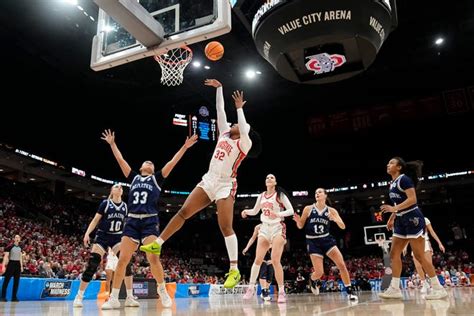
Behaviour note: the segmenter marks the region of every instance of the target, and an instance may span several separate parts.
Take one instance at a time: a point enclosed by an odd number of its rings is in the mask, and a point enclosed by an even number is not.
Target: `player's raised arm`
[[[103,132],[101,138],[109,144],[116,159],[125,177],[129,178],[128,177],[131,171],[131,167],[129,165],[125,160],[122,155],[115,142],[115,133],[109,129]]]
[[[243,91],[235,91],[232,96],[237,110],[238,122],[239,129],[240,135],[240,146],[244,152],[248,152],[252,146],[252,142],[249,136],[250,126],[247,122],[244,114],[243,107],[247,101],[244,101],[244,96]]]
[[[185,142],[183,145],[168,163],[163,167],[161,171],[164,178],[166,179],[173,169],[183,156],[187,150],[189,148],[194,145],[197,141],[199,137],[195,134],[190,138],[187,137]]]
[[[222,85],[218,80],[214,79],[206,79],[205,81],[205,85],[213,87],[217,89],[216,92],[216,103],[217,119],[217,123],[219,131],[219,136],[223,134],[228,132],[230,129],[229,125],[227,123],[227,118],[226,116],[224,104],[223,89]]]
[[[249,240],[246,246],[242,252],[243,256],[244,255],[248,252],[249,249],[258,237],[259,232],[261,225],[260,223],[259,225],[255,226],[253,234]]]

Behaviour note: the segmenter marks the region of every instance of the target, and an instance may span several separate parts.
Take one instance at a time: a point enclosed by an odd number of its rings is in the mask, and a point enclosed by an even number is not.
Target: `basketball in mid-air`
[[[212,41],[207,44],[205,48],[205,54],[208,59],[212,61],[216,61],[222,58],[224,54],[224,49],[223,45],[219,42],[215,41]]]

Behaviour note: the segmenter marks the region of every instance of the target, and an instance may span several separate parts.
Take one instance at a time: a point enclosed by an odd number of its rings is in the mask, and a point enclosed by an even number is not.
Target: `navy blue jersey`
[[[266,253],[264,257],[264,261],[270,261],[271,259],[271,249],[269,249]]]
[[[161,171],[149,176],[142,176],[133,171],[132,171],[128,178],[131,184],[128,201],[128,208],[130,213],[137,214],[158,214],[158,202],[161,191],[161,187],[164,181]]]
[[[400,204],[406,200],[407,196],[405,192],[407,189],[414,188],[414,184],[412,180],[407,176],[403,174],[402,174],[390,184],[389,197],[392,202],[396,205]],[[408,207],[409,208],[413,208],[411,207],[416,206],[416,204]]]
[[[116,234],[121,234],[123,229],[124,224],[124,220],[126,217],[128,212],[126,203],[122,201],[120,204],[115,204],[111,199],[107,199],[102,201],[97,211],[98,214],[103,215],[98,225],[98,231],[107,233]]]
[[[313,203],[311,211],[306,221],[305,229],[306,233],[306,236],[311,237],[321,237],[329,235],[330,224],[329,215],[329,210],[327,206],[322,210],[319,211]]]

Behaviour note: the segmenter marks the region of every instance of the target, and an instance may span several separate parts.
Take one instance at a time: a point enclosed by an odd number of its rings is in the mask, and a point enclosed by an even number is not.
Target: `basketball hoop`
[[[378,238],[377,240],[376,238],[376,242],[379,247],[383,248],[385,240],[386,239],[381,238]]]
[[[377,238],[376,241],[377,245],[382,249],[384,253],[388,253],[389,251],[391,241],[389,239],[388,241],[383,238]]]
[[[192,51],[188,46],[183,46],[183,47],[172,49],[163,54],[159,55],[155,55],[154,58],[160,65],[162,72],[161,83],[168,86],[175,86],[180,85],[183,81],[183,72],[187,65],[191,62],[193,55]]]

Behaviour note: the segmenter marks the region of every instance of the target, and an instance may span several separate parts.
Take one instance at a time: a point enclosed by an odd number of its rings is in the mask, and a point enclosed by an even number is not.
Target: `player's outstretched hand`
[[[243,107],[247,101],[244,101],[244,95],[243,91],[234,91],[232,98],[234,99],[235,107],[238,109],[243,108]]]
[[[198,136],[199,135],[195,134],[194,135],[189,138],[190,137],[187,137],[185,142],[184,145],[187,149],[193,146],[198,140]]]
[[[115,141],[115,133],[109,129],[108,130],[104,130],[104,133],[103,131],[101,139],[106,141],[109,145],[112,145]]]
[[[222,87],[221,81],[220,83],[218,80],[214,79],[206,79],[204,83],[206,86],[210,86],[216,88]]]

